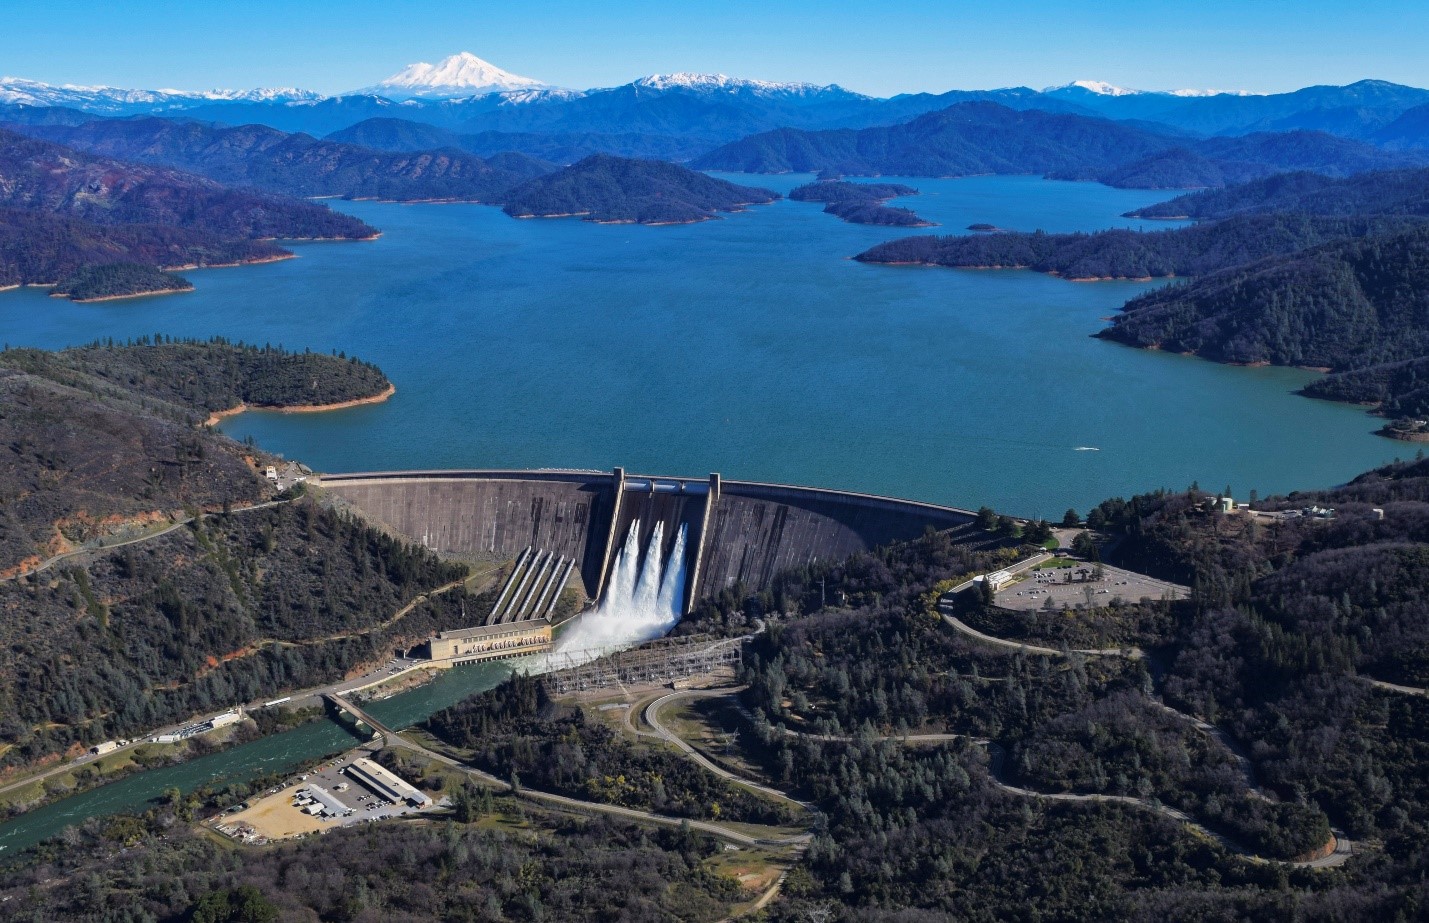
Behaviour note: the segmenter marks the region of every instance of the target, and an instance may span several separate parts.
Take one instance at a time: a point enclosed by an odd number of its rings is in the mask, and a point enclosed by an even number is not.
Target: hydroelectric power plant
[[[669,631],[697,600],[739,583],[751,591],[767,589],[781,571],[839,560],[880,545],[970,523],[975,515],[967,510],[851,492],[721,479],[628,475],[619,467],[610,472],[566,471],[412,471],[322,475],[318,483],[328,493],[374,521],[438,553],[475,560],[515,562],[495,606],[481,627],[445,633],[432,640],[432,655],[470,662],[550,649],[550,609],[568,579],[579,578],[587,596],[597,602],[563,636],[561,650],[597,653],[660,637]]]

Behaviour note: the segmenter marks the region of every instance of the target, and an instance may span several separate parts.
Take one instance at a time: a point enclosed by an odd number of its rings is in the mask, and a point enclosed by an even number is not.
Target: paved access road
[[[1076,649],[1064,652],[1060,650],[1003,639],[978,631],[965,623],[952,614],[950,606],[940,602],[939,611],[944,621],[958,631],[985,643],[1024,653],[1038,654],[1050,656],[1062,656],[1066,653],[1073,653],[1092,656],[1113,656],[1139,659],[1145,657],[1145,652],[1136,647],[1127,647],[1104,649]]]
[[[1223,844],[1230,850],[1258,862],[1283,861],[1266,859],[1251,853],[1223,836],[1205,827],[1183,812],[1155,801],[1117,795],[1060,793],[1041,793],[1007,784],[997,777],[998,759],[994,756],[991,777],[995,784],[1011,793],[1048,800],[1117,802],[1136,806],[1182,822]],[[987,644],[1018,651],[1061,657],[1066,653],[1124,657],[1135,660],[1146,655],[1138,648],[1062,651],[1010,641],[980,632],[958,619],[940,602],[939,606],[942,617],[953,628]],[[1272,800],[1256,784],[1251,764],[1228,734],[1207,722],[1173,708],[1156,697],[1153,702],[1161,709],[1189,723],[1223,745],[1242,770],[1251,793],[1265,800]],[[1319,859],[1284,863],[1301,867],[1321,868],[1342,865],[1352,853],[1352,842],[1341,832],[1332,830],[1333,852]],[[1423,692],[1412,687],[1397,687],[1371,680],[1373,684],[1393,688],[1403,692]]]
[[[758,837],[715,822],[673,817],[621,806],[587,801],[523,787],[519,790],[521,796],[585,812],[596,812],[638,821],[676,827],[684,826],[713,835],[724,840],[747,846],[800,846],[812,839],[812,832],[807,832],[790,837]],[[389,744],[395,743],[456,769],[488,785],[500,788],[509,788],[508,782],[409,740],[388,728],[358,707],[334,695],[335,701],[383,735]]]
[[[660,697],[649,703],[643,712],[645,720],[659,737],[676,747],[699,765],[722,779],[784,802],[795,805],[805,810],[814,810],[813,806],[793,798],[781,791],[742,777],[716,764],[705,757],[687,742],[663,726],[659,720],[659,712],[666,705],[678,700],[729,696],[740,691],[743,687],[708,690],[676,691]]]
[[[1378,688],[1389,691],[1405,694],[1424,696],[1429,696],[1429,689],[1397,684],[1365,677],[1366,682]]]

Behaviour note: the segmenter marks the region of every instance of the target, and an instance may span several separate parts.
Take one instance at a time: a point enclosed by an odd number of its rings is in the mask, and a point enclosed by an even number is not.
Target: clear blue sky
[[[1017,0],[884,0],[880,2],[704,0],[537,0],[414,2],[398,0],[185,0],[0,0],[0,73],[45,81],[176,88],[296,86],[332,93],[374,83],[407,64],[467,50],[515,73],[570,87],[612,86],[649,73],[687,70],[777,80],[833,82],[870,94],[1025,85],[1040,87],[1085,78],[1149,89],[1208,87],[1275,92],[1317,83],[1348,83],[1366,76],[1429,87],[1429,2],[1396,0],[1202,0],[1198,2]]]

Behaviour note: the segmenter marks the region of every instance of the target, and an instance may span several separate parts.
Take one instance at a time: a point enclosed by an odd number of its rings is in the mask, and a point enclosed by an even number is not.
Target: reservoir
[[[223,430],[328,472],[417,468],[580,468],[697,476],[716,470],[731,478],[831,487],[1053,519],[1111,496],[1164,487],[1232,488],[1236,496],[1329,486],[1412,449],[1371,434],[1378,424],[1360,409],[1295,396],[1309,372],[1225,367],[1187,357],[1133,350],[1089,337],[1125,300],[1160,283],[1074,283],[1025,271],[974,271],[865,265],[847,257],[910,231],[847,224],[809,203],[781,201],[716,221],[678,227],[602,226],[576,220],[515,220],[488,206],[332,202],[383,231],[374,243],[294,243],[299,259],[258,266],[188,272],[192,294],[80,305],[31,289],[0,293],[0,340],[11,346],[64,347],[100,338],[165,334],[344,352],[379,364],[399,389],[389,402],[325,414],[246,413],[224,421]],[[896,202],[943,226],[933,233],[961,233],[971,223],[1056,232],[1144,226],[1119,214],[1176,194],[1021,177],[903,180],[924,194]],[[86,817],[142,808],[166,789],[253,778],[351,747],[354,740],[331,722],[315,722],[286,733],[105,786],[0,824],[0,846],[11,854]],[[449,670],[429,685],[372,705],[375,717],[401,728],[500,680],[510,667],[489,664]],[[812,176],[725,176],[785,193]]]
[[[1046,518],[1139,490],[1230,485],[1238,496],[1334,485],[1407,449],[1371,433],[1378,425],[1360,409],[1296,397],[1309,372],[1220,366],[1192,358],[1136,350],[1090,338],[1127,299],[1159,283],[1075,283],[1028,271],[979,271],[864,265],[847,257],[910,231],[845,223],[813,204],[783,200],[710,222],[680,226],[597,225],[573,219],[516,220],[488,206],[331,202],[382,229],[377,242],[296,244],[297,259],[267,265],[186,273],[197,289],[184,295],[79,305],[31,289],[0,293],[0,341],[56,348],[100,337],[213,336],[356,355],[381,366],[398,388],[390,402],[327,414],[249,413],[225,420],[223,429],[323,471],[560,467],[698,476],[717,470],[729,478],[831,487]],[[924,194],[897,201],[954,234],[979,221],[1017,230],[1090,231],[1113,226],[1167,226],[1119,218],[1121,213],[1175,194],[1025,177],[905,180]],[[738,176],[729,179],[787,191],[811,176]]]

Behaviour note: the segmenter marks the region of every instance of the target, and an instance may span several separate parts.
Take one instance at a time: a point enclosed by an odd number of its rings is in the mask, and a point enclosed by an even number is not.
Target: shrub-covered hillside
[[[143,341],[122,345],[97,345],[56,352],[14,348],[0,353],[0,443],[11,447],[0,463],[0,574],[40,560],[111,532],[166,518],[187,508],[216,510],[225,504],[242,505],[266,498],[270,490],[255,470],[255,453],[225,438],[195,429],[211,412],[244,403],[274,405],[328,403],[380,394],[390,383],[371,365],[338,357],[235,345],[224,342]]]
[[[0,763],[23,764],[73,745],[131,736],[198,714],[269,697],[279,692],[338,680],[359,665],[373,663],[435,631],[462,625],[458,597],[420,608],[388,628],[380,627],[416,596],[463,576],[466,570],[302,498],[266,509],[200,519],[169,534],[61,566],[36,578],[0,583],[0,644],[12,654],[0,666],[0,744],[9,744]]]
[[[1429,233],[1429,226],[1415,226],[1407,230],[1344,240],[1212,274],[1187,285],[1164,288],[1133,299],[1100,335],[1120,342],[1200,355],[1221,361],[1321,367],[1341,371],[1429,354]]]

